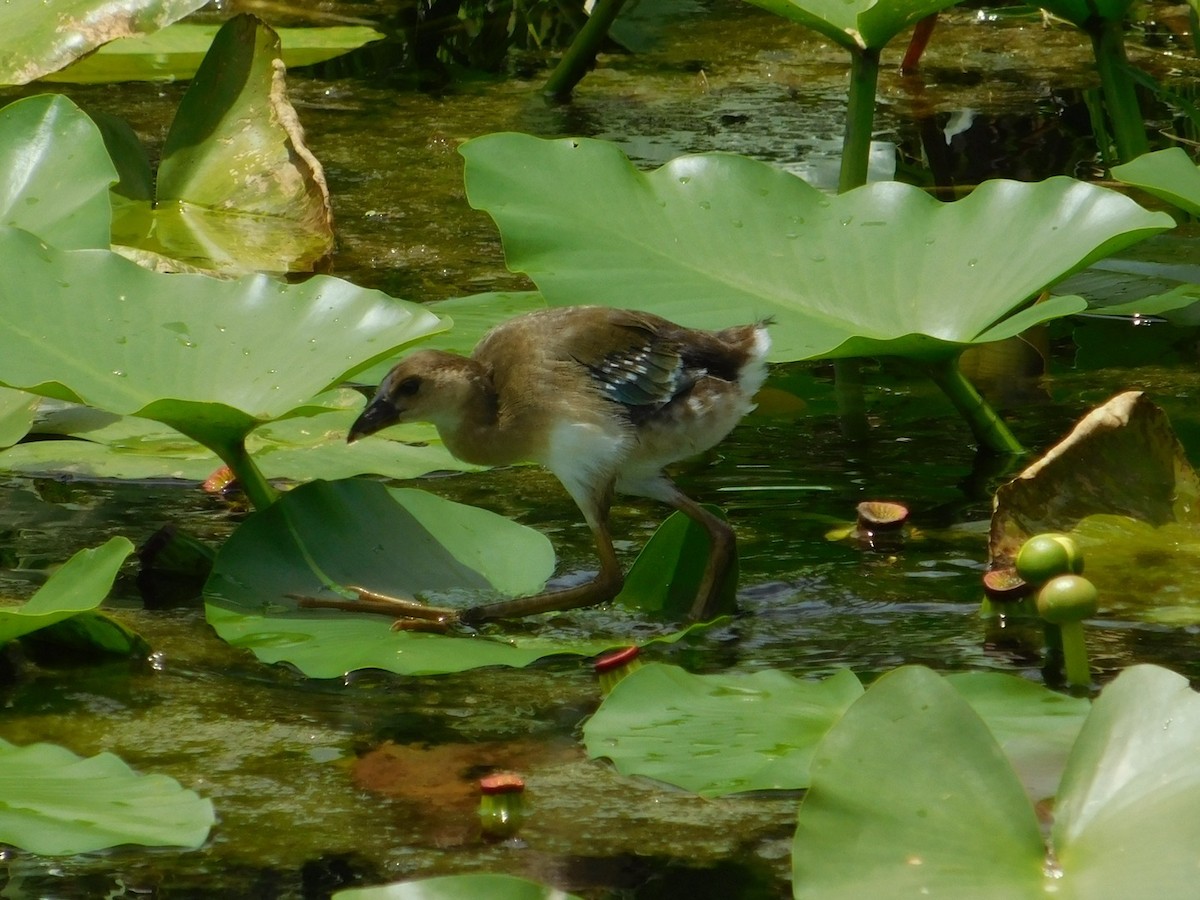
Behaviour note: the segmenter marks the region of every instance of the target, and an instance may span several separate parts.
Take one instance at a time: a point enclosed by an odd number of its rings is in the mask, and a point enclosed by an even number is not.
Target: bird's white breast
[[[560,423],[551,428],[544,459],[537,460],[558,478],[582,510],[587,514],[597,489],[603,487],[621,467],[631,451],[633,439],[628,429],[615,422],[607,423],[573,421]]]

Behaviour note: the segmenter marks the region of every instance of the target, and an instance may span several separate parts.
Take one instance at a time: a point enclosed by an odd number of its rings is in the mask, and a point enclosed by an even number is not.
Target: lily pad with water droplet
[[[1035,324],[1086,308],[1081,297],[1053,297],[1030,306],[1032,297],[1060,278],[1174,223],[1165,213],[1150,213],[1118,193],[1061,176],[1036,183],[990,180],[959,201],[942,203],[912,185],[877,182],[831,198],[785,171],[741,156],[714,153],[681,157],[650,173],[637,170],[615,145],[589,139],[544,140],[520,134],[495,134],[465,143],[467,197],[474,206],[488,211],[500,227],[510,268],[529,274],[551,306],[585,303],[642,308],[690,326],[715,328],[773,315],[771,359],[781,361],[821,357],[891,355],[934,361],[951,359],[969,345],[1008,338]]]
[[[238,446],[253,427],[282,416],[303,414],[306,401],[350,374],[392,354],[398,346],[438,329],[438,318],[420,307],[322,275],[301,284],[287,285],[260,275],[227,281],[197,275],[164,275],[151,272],[107,250],[60,251],[24,232],[5,228],[0,231],[0,258],[7,259],[9,276],[0,289],[0,383],[124,415],[135,415],[162,422],[215,450]]]

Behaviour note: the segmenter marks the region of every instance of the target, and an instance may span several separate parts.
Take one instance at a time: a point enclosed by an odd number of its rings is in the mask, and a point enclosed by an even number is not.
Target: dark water
[[[521,671],[486,671],[420,679],[360,672],[343,681],[315,682],[228,648],[206,626],[196,601],[148,611],[131,572],[119,580],[112,605],[157,651],[152,661],[61,670],[25,665],[4,692],[3,738],[55,741],[85,755],[109,749],[142,770],[167,772],[213,800],[221,817],[208,847],[196,853],[133,849],[58,861],[12,855],[4,896],[321,897],[342,886],[479,870],[519,873],[595,897],[787,897],[795,797],[745,797],[708,801],[619,776],[582,757],[578,725],[598,700],[587,663],[552,661]],[[992,490],[1015,470],[975,452],[965,427],[933,387],[882,367],[867,366],[867,439],[847,439],[835,410],[831,371],[822,365],[776,371],[774,380],[800,385],[804,409],[790,419],[754,415],[709,458],[681,470],[684,491],[727,508],[740,540],[743,615],[697,645],[654,652],[697,671],[775,667],[817,678],[845,665],[868,677],[905,662],[947,670],[988,668],[1040,677],[1038,658],[994,644],[977,614]],[[606,57],[567,107],[546,107],[534,78],[462,79],[438,95],[379,86],[379,79],[293,76],[290,85],[313,150],[325,163],[339,231],[336,273],[407,299],[427,300],[527,285],[504,268],[496,229],[463,199],[458,142],[499,129],[615,139],[638,162],[655,165],[683,152],[718,149],[748,153],[822,180],[836,163],[844,89],[843,54],[829,44],[755,9],[712,0],[648,54]],[[884,72],[877,139],[894,141],[907,161],[933,155],[959,185],[994,175],[1033,178],[1057,172],[1088,174],[1098,166],[1078,91],[1091,84],[1087,42],[1066,27],[1045,29],[1032,17],[994,21],[966,10],[945,17],[919,80]],[[1084,326],[1077,344],[1069,325],[1048,334],[1044,378],[1006,377],[989,388],[1019,437],[1030,448],[1047,448],[1092,404],[1127,388],[1145,388],[1168,412],[1194,454],[1200,451],[1194,332]],[[0,578],[8,595],[26,596],[56,562],[115,533],[141,542],[168,519],[215,544],[237,525],[224,506],[192,487],[69,483],[11,478],[0,484]],[[553,477],[530,469],[439,479],[428,488],[508,514],[552,536],[565,574],[591,567],[589,532]],[[431,785],[431,772],[460,786],[497,760],[526,770],[535,809],[521,847],[480,845],[471,831],[472,805]],[[1199,678],[1194,630],[1103,618],[1089,633],[1094,665],[1103,677],[1134,661],[1160,662]],[[871,554],[825,537],[863,499],[906,501],[919,533],[897,554]],[[79,103],[123,114],[150,143],[160,142],[182,88],[132,85],[68,91]],[[620,552],[629,561],[662,518],[651,505],[620,503],[613,514]],[[378,749],[387,742],[408,749],[400,765]],[[1163,66],[1160,51],[1135,50],[1146,66]]]

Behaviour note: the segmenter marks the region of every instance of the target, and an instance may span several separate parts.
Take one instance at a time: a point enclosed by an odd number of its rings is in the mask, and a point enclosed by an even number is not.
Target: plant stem
[[[996,453],[1007,454],[1023,454],[1025,450],[1001,418],[960,371],[956,356],[926,365],[929,375],[942,390],[966,420],[974,436],[981,446]]]
[[[1075,621],[1061,623],[1059,627],[1066,680],[1069,685],[1087,688],[1091,683],[1091,676],[1086,647],[1082,622]]]
[[[833,360],[835,381],[834,386],[838,414],[839,426],[845,439],[857,442],[866,440],[869,434],[869,427],[865,410],[864,387],[860,360],[852,357]]]
[[[559,63],[549,77],[543,89],[543,96],[554,102],[568,102],[574,87],[594,64],[597,53],[611,26],[626,0],[597,0],[590,16],[562,57]]]
[[[1088,28],[1110,122],[1120,161],[1128,162],[1149,150],[1144,121],[1133,82],[1127,71],[1129,66],[1124,45],[1122,19],[1098,19]]]
[[[866,183],[868,172],[880,59],[880,49],[866,48],[852,51],[850,86],[838,189],[841,193]]]
[[[851,75],[838,187],[839,194],[867,183],[880,57],[879,50],[865,49],[851,52]],[[852,440],[864,440],[868,434],[860,362],[855,359],[834,360],[835,386],[841,426],[844,436]]]
[[[233,473],[255,510],[261,511],[273,504],[279,495],[263,475],[246,450],[244,441],[239,440],[213,448]]]
[[[938,19],[938,13],[934,12],[917,22],[908,47],[903,57],[900,68],[901,74],[908,75],[916,73],[919,68],[921,58],[931,38]]]

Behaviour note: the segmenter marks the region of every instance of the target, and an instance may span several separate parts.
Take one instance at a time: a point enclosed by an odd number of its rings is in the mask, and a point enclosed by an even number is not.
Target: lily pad
[[[267,479],[299,482],[320,478],[331,480],[372,473],[395,479],[414,478],[437,471],[475,471],[480,468],[459,461],[443,447],[434,427],[425,423],[409,423],[389,428],[383,436],[390,439],[346,444],[346,434],[365,403],[363,395],[347,388],[324,393],[305,405],[305,416],[272,421],[250,433],[246,441],[247,450]],[[47,411],[46,406],[57,402],[46,400],[38,414],[34,434],[77,438],[73,440],[43,440],[26,442],[0,453],[0,471],[43,476],[70,476],[75,479],[175,479],[202,483],[222,462],[211,450],[170,428],[147,419],[119,416],[76,405],[62,404]],[[7,394],[36,403],[38,398],[24,393],[0,391],[0,405]]]
[[[444,876],[374,887],[346,889],[333,894],[333,900],[461,900],[465,898],[487,898],[491,900],[581,900],[575,895],[515,876],[498,874],[477,873],[473,874]]]
[[[1141,155],[1127,163],[1112,167],[1111,173],[1117,180],[1145,191],[1195,216],[1200,215],[1200,171],[1183,148],[1174,147]]]
[[[299,608],[295,595],[339,599],[338,588],[356,584],[396,596],[421,596],[433,603],[482,602],[497,596],[537,592],[552,572],[554,559],[549,541],[541,534],[490,512],[448,501],[418,490],[390,490],[373,481],[311,482],[283,495],[275,504],[247,519],[221,548],[205,590],[207,619],[220,636],[233,645],[249,649],[263,662],[288,661],[311,678],[339,677],[354,669],[375,668],[410,675],[452,672],[490,665],[522,667],[544,657],[558,654],[595,655],[613,646],[614,640],[561,641],[523,634],[503,637],[448,635],[392,631],[389,617],[348,611]]]
[[[198,23],[177,23],[152,33],[112,41],[66,68],[46,76],[44,81],[83,84],[134,81],[163,81],[186,80],[195,75],[218,30],[218,26]],[[383,34],[367,26],[332,26],[326,27],[275,28],[282,45],[282,61],[289,68],[311,65],[331,59],[383,38]]]
[[[1085,516],[1108,513],[1130,516],[1155,526],[1171,522],[1200,523],[1200,479],[1193,469],[1164,412],[1138,391],[1129,391],[1116,396],[1084,417],[1067,437],[1011,481],[997,489],[989,542],[989,554],[993,568],[1012,564],[1019,548],[1030,535],[1046,531],[1069,531]]]
[[[801,807],[793,849],[794,892],[797,897],[857,898],[874,895],[894,897],[1103,900],[1141,896],[1185,899],[1194,893],[1195,847],[1200,837],[1200,765],[1192,748],[1200,735],[1200,701],[1182,677],[1153,666],[1137,666],[1121,674],[1097,699],[1073,746],[1058,794],[1050,860],[1033,809],[1001,750],[982,722],[943,678],[926,669],[908,666],[884,676],[835,724],[816,751],[811,788]]]
[[[1194,749],[1200,744],[1200,698],[1182,676],[1156,666],[1138,665],[1125,670],[1101,693],[1077,741],[1061,784],[1052,836],[1065,883],[1070,886],[1073,897],[1101,900],[1132,897],[1187,898],[1195,893],[1195,849],[1200,843],[1200,765]]]
[[[57,95],[39,95],[16,101],[0,110],[0,164],[6,176],[0,189],[0,222],[6,226],[24,228],[63,250],[109,246],[112,212],[108,189],[118,178],[96,124],[67,98]]]
[[[442,445],[433,426],[415,422],[388,430],[387,439],[346,445],[346,434],[357,413],[347,410],[273,422],[249,434],[246,449],[267,479],[297,482],[319,479],[333,480],[371,473],[394,479],[408,479],[439,471],[474,471],[479,468],[455,459]],[[38,441],[19,444],[0,455],[0,471],[42,476],[68,475],[76,479],[183,480],[201,483],[222,463],[212,451],[170,429],[146,420],[125,418],[115,425],[76,441]]]
[[[0,448],[7,448],[21,440],[29,431],[33,424],[39,397],[25,392],[0,388]]]
[[[933,13],[953,5],[953,0],[848,0],[747,0],[752,4],[817,31],[841,45],[853,49],[881,49],[901,31]]]
[[[793,885],[795,896],[855,899],[867,896],[1014,900],[1040,891],[1044,850],[1036,816],[1011,766],[985,724],[945,679],[926,668],[905,667],[884,675],[832,728],[817,749],[812,764],[812,785],[801,806],[793,848]]]
[[[83,758],[62,747],[44,743],[19,746],[0,740],[0,841],[40,855],[59,856],[90,852],[124,844],[197,848],[204,843],[215,820],[212,803],[165,775],[139,775],[111,752]]]
[[[331,253],[333,242],[331,209],[322,167],[306,146],[297,115],[287,98],[277,33],[253,16],[244,13],[223,24],[182,101],[168,133],[155,183],[155,201],[130,199],[118,205],[113,241],[181,261],[186,266],[213,268],[225,273],[310,271]],[[128,168],[144,160],[130,158],[128,148],[121,158]]]
[[[754,790],[794,790],[808,786],[811,755],[818,741],[863,691],[860,681],[846,669],[821,682],[803,681],[780,671],[766,670],[744,675],[694,675],[676,666],[648,663],[621,680],[584,727],[584,741],[590,756],[610,758],[620,773],[654,778],[709,797]]]
[[[1026,679],[997,672],[948,673],[945,678],[984,721],[1015,770],[1029,797],[1035,803],[1054,795],[1071,749],[1091,708],[1089,700],[1059,693]]]
[[[650,663],[629,674],[614,689],[583,729],[589,755],[609,757],[622,774],[652,777],[710,797],[752,790],[799,790],[810,785],[810,767],[817,744],[863,692],[857,677],[844,670],[820,682],[805,681],[778,671],[695,675],[675,667]],[[947,676],[947,682],[982,716],[1020,774],[1030,796],[1039,799],[1053,793],[1071,746],[1089,708],[1089,702],[1060,695],[1016,677],[993,673],[965,673]]]
[[[207,0],[56,0],[55,4],[11,3],[0,6],[0,32],[3,36],[0,52],[0,84],[24,84],[63,67],[107,42],[131,35],[152,32],[200,8]]]
[[[0,383],[124,415],[135,415],[159,421],[214,449],[235,446],[258,424],[289,414],[301,414],[308,399],[407,342],[438,328],[438,318],[417,306],[322,275],[293,286],[258,275],[228,282],[198,275],[160,275],[106,251],[59,251],[18,229],[0,229],[0,258],[7,260],[9,277],[0,288]]]
[[[0,607],[0,644],[49,626],[99,606],[107,596],[122,564],[133,550],[133,545],[127,538],[116,536],[98,548],[79,551],[51,575],[40,589],[23,604],[13,607]]]
[[[928,360],[950,360],[968,345],[1010,337],[1039,322],[1085,309],[1081,297],[1054,297],[1030,307],[1030,298],[1060,278],[1174,223],[1166,213],[1150,213],[1116,192],[1062,177],[1041,182],[989,181],[958,202],[942,203],[914,186],[893,182],[874,183],[830,198],[783,170],[743,157],[721,153],[683,156],[648,174],[637,170],[615,145],[588,139],[545,140],[517,134],[495,134],[462,145],[470,204],[489,212],[500,227],[510,268],[529,274],[551,306],[584,303],[641,308],[694,327],[717,327],[774,315],[772,360],[785,361],[817,357],[896,355]]]
[[[620,594],[613,601],[616,605],[647,612],[672,621],[687,620],[703,576],[709,553],[709,538],[704,528],[678,510],[669,516],[653,534],[631,566]],[[735,546],[733,560],[722,586],[721,599],[713,615],[730,614],[735,610],[738,569]],[[716,506],[705,505],[709,511],[724,519],[724,513]]]

